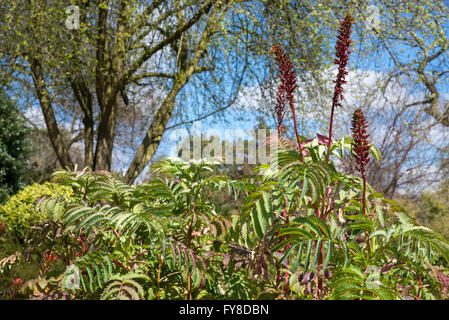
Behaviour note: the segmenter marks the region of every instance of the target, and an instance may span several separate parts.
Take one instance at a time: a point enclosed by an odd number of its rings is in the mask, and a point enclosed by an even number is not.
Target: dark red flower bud
[[[285,111],[285,107],[287,103],[293,104],[294,100],[294,91],[298,86],[296,80],[296,73],[293,64],[291,60],[284,51],[278,46],[271,47],[271,52],[275,54],[277,63],[279,70],[279,76],[281,83],[278,88],[277,93],[275,110],[276,112],[278,123],[278,129],[280,135],[281,133],[283,120]]]
[[[359,170],[363,177],[365,174],[365,168],[370,159],[369,160],[370,149],[370,145],[368,139],[369,135],[367,132],[367,122],[365,117],[361,109],[356,109],[353,115],[352,123],[353,143],[353,147],[356,161],[359,166]]]
[[[365,168],[369,161],[370,147],[371,147],[368,140],[369,135],[367,132],[367,122],[365,117],[361,109],[356,109],[353,115],[352,123],[353,143],[353,148],[355,160],[359,166],[358,168],[362,176],[363,182],[363,191],[362,206],[363,214],[365,214],[366,208],[366,173]]]
[[[353,17],[348,13],[345,18],[340,23],[340,27],[338,33],[336,44],[336,57],[337,57],[334,61],[335,64],[339,65],[336,80],[334,80],[335,85],[334,89],[334,93],[332,103],[331,115],[329,129],[329,138],[328,151],[326,159],[326,162],[328,162],[332,143],[332,132],[334,112],[335,108],[341,106],[340,101],[344,99],[343,94],[343,90],[342,85],[348,83],[345,80],[345,76],[349,73],[345,70],[349,59],[349,55],[351,51],[349,48],[351,41],[350,36],[352,31],[351,28],[353,21]]]
[[[342,93],[343,91],[342,86],[345,82],[345,77],[348,73],[345,69],[349,58],[349,54],[352,50],[349,49],[350,43],[351,43],[350,36],[352,31],[351,28],[353,22],[353,18],[349,13],[340,23],[340,27],[338,33],[336,45],[336,54],[337,58],[334,62],[339,65],[336,83],[334,93],[333,101],[335,105],[339,104],[339,101],[343,99]]]
[[[298,145],[301,155],[302,160],[304,161],[302,148],[298,132],[294,102],[294,92],[298,86],[295,69],[291,60],[285,52],[278,46],[271,46],[271,52],[275,54],[277,63],[279,70],[279,76],[281,83],[278,88],[275,109],[278,123],[277,128],[280,137],[282,134],[283,122],[285,111],[285,107],[288,102],[292,112],[296,136]]]

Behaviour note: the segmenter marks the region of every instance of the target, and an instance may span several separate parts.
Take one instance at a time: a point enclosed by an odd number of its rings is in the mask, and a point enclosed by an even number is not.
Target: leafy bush
[[[62,273],[28,281],[22,286],[25,293],[30,287],[35,292],[46,290],[58,296],[66,295],[79,299],[197,299],[310,298],[333,299],[376,299],[443,298],[447,289],[440,290],[440,280],[444,273],[434,265],[440,256],[449,260],[449,244],[434,232],[413,222],[395,204],[368,188],[365,215],[359,197],[362,183],[358,177],[342,175],[334,169],[332,162],[325,163],[325,153],[319,153],[321,145],[315,140],[304,145],[307,154],[302,164],[297,150],[283,149],[279,151],[279,171],[269,171],[269,165],[259,167],[258,182],[231,180],[211,173],[214,163],[167,159],[157,164],[152,170],[165,175],[144,185],[130,186],[122,183],[106,173],[60,171],[55,174],[56,179],[75,190],[71,201],[55,201],[49,198],[37,204],[42,214],[62,217],[61,223],[56,222],[45,230],[45,237],[55,240],[65,237],[71,239],[60,253],[61,259],[70,263],[79,273],[79,288],[73,291],[73,273]],[[237,197],[247,194],[241,213],[229,219],[221,214],[207,198],[206,190],[226,190]],[[345,144],[335,143],[332,155],[340,154]],[[320,212],[324,196],[326,210]],[[38,281],[46,283],[40,290],[37,286]]]
[[[39,198],[46,197],[63,197],[67,199],[71,197],[72,191],[70,187],[64,186],[58,184],[46,182],[47,183],[39,184],[35,183],[24,188],[8,199],[6,203],[0,206],[0,221],[5,224],[8,229],[16,235],[19,239],[23,239],[32,225],[42,222],[46,218],[42,213],[35,211],[33,205]]]
[[[47,239],[47,244],[41,241],[38,246],[31,244],[25,243],[25,238],[32,232],[39,234],[47,226],[48,217],[42,212],[35,210],[34,206],[38,200],[44,197],[54,197],[58,200],[60,196],[68,200],[73,192],[70,187],[48,182],[47,183],[30,185],[9,198],[5,204],[0,206],[0,292],[3,292],[6,297],[11,296],[15,296],[17,287],[16,283],[34,279],[42,274],[43,260],[44,254],[50,247],[57,251],[66,246],[66,242],[59,245],[59,243],[53,239]],[[62,267],[60,261],[57,263]],[[43,223],[43,227],[38,225]],[[32,226],[37,229],[32,230]],[[60,272],[64,271],[63,267]]]
[[[432,191],[426,191],[422,192],[418,200],[413,201],[404,197],[404,198],[398,200],[410,216],[422,224],[436,231],[449,240],[449,180],[441,183],[439,187]]]

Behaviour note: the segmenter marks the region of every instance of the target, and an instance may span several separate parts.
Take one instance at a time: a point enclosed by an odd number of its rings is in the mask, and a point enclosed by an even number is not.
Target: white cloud
[[[44,129],[46,126],[44,117],[42,113],[41,107],[38,105],[33,105],[32,107],[27,109],[24,114],[25,118],[27,119],[38,128],[40,128]]]

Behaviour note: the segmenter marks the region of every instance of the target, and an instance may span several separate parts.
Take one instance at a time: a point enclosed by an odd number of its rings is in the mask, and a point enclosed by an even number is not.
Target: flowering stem
[[[363,181],[363,187],[362,204],[362,210],[364,215],[365,215],[366,209],[366,176],[364,173],[362,177]]]
[[[326,163],[328,163],[330,154],[330,152],[332,144],[332,134],[333,124],[334,112],[335,106],[333,103],[331,111],[330,123],[329,130],[328,149],[326,157]]]
[[[348,62],[350,52],[353,51],[349,49],[349,47],[351,42],[350,35],[352,31],[351,28],[353,21],[353,17],[348,13],[345,18],[340,23],[340,27],[338,33],[336,44],[336,58],[333,62],[339,66],[337,77],[335,81],[334,94],[332,104],[328,140],[328,151],[326,157],[326,164],[329,160],[330,152],[332,144],[332,135],[334,112],[336,107],[340,106],[340,101],[343,100],[343,90],[342,85],[346,83],[345,77],[348,73],[346,70],[346,66]]]
[[[415,299],[420,300],[420,295],[422,287],[422,279],[421,277],[418,283],[419,287],[418,289],[417,298]]]
[[[270,51],[276,55],[276,59],[279,69],[279,78],[281,79],[281,83],[278,88],[275,109],[277,117],[278,123],[277,129],[280,137],[281,137],[283,125],[282,124],[284,116],[286,103],[288,101],[292,112],[296,137],[302,162],[304,162],[304,158],[303,151],[298,131],[294,101],[294,90],[298,87],[295,70],[292,62],[286,53],[278,46],[273,46]]]
[[[365,117],[361,109],[357,109],[354,113],[352,121],[353,143],[354,156],[357,164],[359,165],[358,169],[361,174],[363,182],[362,199],[362,211],[365,216],[366,214],[366,166],[369,162],[370,146],[368,139],[369,135],[367,132],[367,122]]]
[[[303,151],[300,140],[298,132],[297,123],[296,118],[294,105],[293,101],[290,101],[290,104],[292,112],[294,124],[295,132],[297,141],[300,154],[302,162],[304,162],[304,158]]]

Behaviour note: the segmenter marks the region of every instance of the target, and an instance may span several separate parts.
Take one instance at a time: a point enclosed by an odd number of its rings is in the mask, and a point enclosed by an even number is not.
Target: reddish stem
[[[330,152],[332,144],[332,139],[333,121],[334,115],[335,103],[332,104],[332,105],[330,121],[329,132],[328,146],[328,150],[326,158],[326,163],[328,163],[330,154]]]
[[[366,215],[366,177],[364,173],[362,177],[363,179],[363,193],[362,204],[363,210],[362,208],[363,215]]]
[[[422,280],[421,277],[418,283],[419,285],[417,296],[417,300],[420,300],[420,298],[419,298],[422,286]]]
[[[298,132],[296,117],[295,112],[294,102],[292,101],[290,101],[290,105],[292,112],[294,124],[295,132],[301,158],[302,162],[304,162],[304,158],[303,151],[300,140]]]

